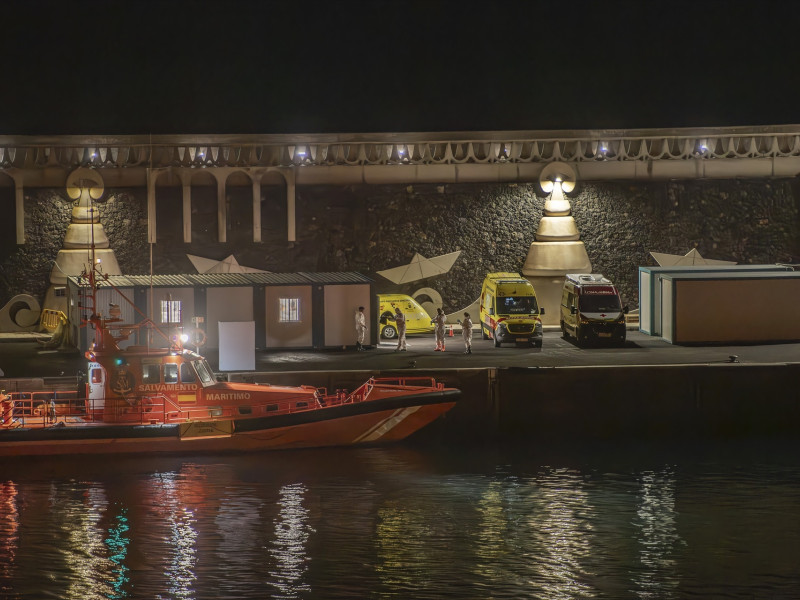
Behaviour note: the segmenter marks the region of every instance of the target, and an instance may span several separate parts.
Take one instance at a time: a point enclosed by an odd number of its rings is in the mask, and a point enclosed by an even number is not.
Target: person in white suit
[[[406,317],[399,307],[395,307],[395,314],[392,318],[395,322],[398,335],[398,342],[395,351],[407,351],[406,336]]]
[[[435,325],[435,330],[436,346],[435,351],[445,351],[445,332],[446,316],[441,308],[437,308],[437,315],[432,319],[432,323]]]
[[[465,345],[465,354],[471,354],[472,330],[473,324],[470,317],[469,312],[464,312],[464,321],[458,320],[458,322],[462,327],[462,333]]]
[[[364,351],[364,344],[367,327],[366,322],[366,318],[364,312],[364,306],[359,306],[355,316],[355,326],[357,338],[357,351]]]

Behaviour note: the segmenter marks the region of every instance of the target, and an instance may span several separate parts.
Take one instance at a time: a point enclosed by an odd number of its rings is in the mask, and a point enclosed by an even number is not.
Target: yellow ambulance
[[[517,273],[505,272],[487,274],[483,282],[480,300],[480,320],[483,339],[493,339],[495,347],[499,347],[502,343],[513,343],[541,347],[543,332],[540,316],[544,314],[544,309],[538,306],[535,290],[530,282]]]
[[[395,308],[399,307],[406,317],[406,334],[433,332],[434,327],[431,323],[431,317],[420,304],[408,295],[396,294],[378,294],[379,308],[378,312],[379,318],[379,336],[386,339],[397,339],[397,330],[393,318]]]

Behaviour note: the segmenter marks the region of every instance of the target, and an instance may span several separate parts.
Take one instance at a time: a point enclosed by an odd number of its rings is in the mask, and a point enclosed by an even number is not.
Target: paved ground
[[[800,363],[800,343],[727,346],[676,346],[629,329],[626,346],[619,348],[580,348],[570,341],[562,339],[558,331],[546,331],[542,349],[520,348],[510,345],[494,348],[492,341],[484,341],[477,335],[473,343],[473,355],[463,355],[464,344],[459,336],[448,337],[446,353],[434,352],[433,335],[410,336],[408,352],[394,352],[395,343],[384,342],[364,352],[346,351],[273,351],[256,353],[256,371],[270,372],[291,371],[390,370],[416,368],[424,369],[478,367],[504,367],[681,364],[700,364],[728,362],[733,354],[740,363]],[[11,338],[5,335],[0,342],[0,367],[7,377],[43,377],[72,376],[85,367],[85,360],[76,352],[43,350],[41,345],[27,337]],[[213,367],[218,368],[218,355],[210,350],[207,356]]]

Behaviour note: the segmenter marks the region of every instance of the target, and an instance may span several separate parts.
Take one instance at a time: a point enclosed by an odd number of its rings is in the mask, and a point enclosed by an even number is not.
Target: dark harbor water
[[[213,598],[538,599],[605,598],[800,598],[800,461],[797,443],[750,442],[690,446],[609,446],[544,452],[521,448],[408,447],[286,452],[249,455],[93,460],[89,459],[17,460],[0,464],[0,597],[7,599]]]

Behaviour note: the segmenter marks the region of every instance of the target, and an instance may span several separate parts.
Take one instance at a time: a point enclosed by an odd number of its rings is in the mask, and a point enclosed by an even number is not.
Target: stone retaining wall
[[[180,188],[159,190],[157,217],[158,242],[153,248],[154,273],[195,272],[186,254],[222,259],[233,253],[240,264],[272,271],[359,271],[375,277],[381,291],[410,293],[427,286],[441,293],[446,312],[459,310],[477,298],[485,272],[520,271],[540,220],[545,199],[536,184],[488,184],[318,186],[297,188],[297,243],[286,242],[286,207],[282,188],[264,187],[262,202],[263,243],[252,243],[250,187],[229,188],[229,242],[216,243],[216,188],[193,187],[193,243],[182,243]],[[799,184],[793,179],[756,180],[581,183],[570,196],[574,218],[594,268],[618,282],[626,303],[635,309],[638,301],[637,266],[654,264],[649,251],[682,254],[696,247],[704,257],[748,263],[800,262]],[[3,223],[0,244],[0,306],[18,293],[28,293],[43,301],[52,265],[69,222],[71,205],[64,190],[33,189],[25,192],[26,245],[13,244],[13,218]],[[144,274],[150,270],[150,249],[147,243],[146,194],[145,189],[109,189],[98,204],[102,221],[123,273]],[[431,257],[460,250],[462,254],[448,274],[399,286],[383,279],[374,272],[408,263],[415,252]],[[0,209],[7,215],[14,215],[13,191],[0,193]]]

